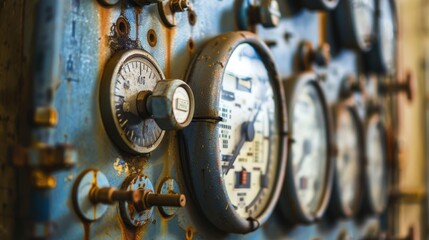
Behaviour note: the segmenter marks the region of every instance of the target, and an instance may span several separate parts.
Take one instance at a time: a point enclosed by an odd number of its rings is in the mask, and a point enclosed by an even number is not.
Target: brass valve
[[[186,204],[186,197],[182,194],[158,194],[154,193],[150,190],[145,189],[141,189],[129,191],[123,190],[119,190],[113,187],[108,187],[98,188],[97,186],[93,186],[89,193],[89,197],[90,201],[94,204],[113,204],[122,201],[126,201],[132,203],[135,209],[140,212],[151,208],[154,206],[179,207],[184,207]]]

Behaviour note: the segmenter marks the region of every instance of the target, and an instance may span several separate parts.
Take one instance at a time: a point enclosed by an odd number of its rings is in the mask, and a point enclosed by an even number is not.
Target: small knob
[[[401,93],[405,93],[406,96],[409,101],[413,100],[415,84],[414,79],[411,73],[412,72],[407,72],[407,73],[404,80],[400,82],[388,83],[380,83],[378,87],[379,92],[382,94],[386,94],[389,92],[395,93],[396,94]]]
[[[363,92],[364,86],[363,82],[360,81],[356,79],[357,78],[353,75],[347,75],[342,82],[341,87],[340,94],[342,98],[346,98],[350,97],[353,93],[359,93]]]
[[[263,27],[268,28],[272,28],[278,26],[280,22],[281,15],[279,5],[277,0],[263,0],[258,8],[259,10],[259,20]]]
[[[331,58],[330,49],[330,45],[327,43],[322,43],[317,49],[314,53],[314,63],[318,65],[319,66],[325,67],[329,65]]]
[[[192,119],[194,111],[194,97],[191,88],[184,81],[175,79],[176,80],[160,80],[152,91],[142,91],[137,96],[137,110],[140,116],[145,119],[149,118],[153,118],[161,129],[166,130],[179,130],[188,126]]]
[[[280,22],[281,16],[279,5],[277,0],[262,0],[259,6],[254,6],[250,7],[249,12],[250,10],[250,21],[254,24],[260,23],[263,27],[267,28],[271,28],[276,27],[278,26]]]
[[[141,6],[144,6],[157,3],[162,1],[160,0],[134,0],[135,3]]]
[[[170,7],[173,13],[174,12],[184,12],[188,10],[191,6],[189,0],[171,0],[170,3]]]
[[[327,43],[323,43],[316,49],[315,49],[310,41],[302,41],[299,46],[298,50],[298,54],[299,66],[301,70],[311,70],[313,65],[314,64],[315,64],[321,67],[327,67],[330,62],[331,57],[330,52],[330,45]]]

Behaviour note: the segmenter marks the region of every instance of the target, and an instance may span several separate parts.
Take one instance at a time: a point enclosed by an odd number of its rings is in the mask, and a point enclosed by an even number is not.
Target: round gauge
[[[375,29],[375,0],[344,0],[339,3],[339,5],[335,11],[335,21],[337,25],[337,33],[341,42],[344,47],[365,51],[367,51],[371,49],[374,37]]]
[[[188,82],[196,95],[196,106],[194,120],[183,132],[182,143],[183,162],[192,190],[202,212],[220,230],[233,233],[246,233],[256,229],[265,222],[276,204],[280,191],[285,169],[286,133],[286,117],[283,102],[284,97],[272,58],[266,45],[258,39],[256,35],[246,32],[234,32],[218,36],[208,43],[194,60],[188,72]]]
[[[396,8],[395,1],[391,0],[377,0],[377,6],[380,13],[377,20],[377,31],[378,37],[374,43],[374,47],[370,52],[366,53],[365,58],[366,66],[367,70],[379,73],[394,73],[396,66],[397,42],[397,29]]]
[[[372,213],[381,213],[385,208],[387,201],[387,151],[385,130],[378,114],[374,114],[370,116],[366,126],[366,134],[365,138],[366,156],[365,179],[367,192],[367,205]]]
[[[335,107],[335,130],[336,156],[333,187],[331,198],[330,211],[330,215],[345,217],[350,217],[355,214],[360,206],[361,192],[362,187],[361,186],[363,159],[363,148],[362,129],[356,109],[343,103],[341,103]]]
[[[322,89],[316,80],[316,76],[310,73],[306,73],[285,81],[285,92],[287,97],[287,105],[291,118],[289,122],[290,136],[290,148],[287,165],[285,183],[282,196],[284,200],[280,201],[286,217],[290,222],[299,223],[309,223],[321,217],[327,206],[330,193],[332,177],[332,166],[330,156],[330,131],[328,115],[325,98]]]
[[[309,9],[314,10],[330,10],[335,9],[340,1],[341,0],[301,0],[301,5]]]
[[[191,122],[194,111],[194,100],[192,91],[186,83],[177,79],[170,79],[166,80],[158,65],[151,55],[142,50],[121,51],[112,57],[106,64],[100,87],[100,107],[105,128],[113,141],[124,151],[135,154],[145,154],[154,150],[160,143],[164,135],[164,130],[181,130]]]

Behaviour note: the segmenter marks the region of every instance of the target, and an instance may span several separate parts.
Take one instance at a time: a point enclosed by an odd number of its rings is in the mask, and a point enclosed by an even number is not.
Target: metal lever
[[[142,211],[147,210],[155,206],[178,207],[184,207],[186,204],[186,197],[182,194],[155,194],[150,190],[144,189],[140,189],[131,191],[119,190],[115,188],[111,187],[98,188],[97,186],[93,186],[89,193],[89,197],[90,201],[94,204],[113,204],[117,202],[124,201],[131,202],[134,206],[137,211]]]

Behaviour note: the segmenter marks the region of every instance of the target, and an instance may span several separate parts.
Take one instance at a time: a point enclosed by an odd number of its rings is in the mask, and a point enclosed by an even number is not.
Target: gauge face
[[[153,150],[159,144],[165,132],[159,128],[154,119],[149,118],[143,120],[137,112],[136,103],[136,97],[139,92],[147,90],[149,91],[153,90],[157,82],[163,79],[163,75],[153,60],[148,57],[148,55],[138,50],[133,50],[128,52],[123,53],[123,55],[113,59],[118,61],[111,64],[115,66],[108,65],[106,68],[113,67],[113,72],[105,73],[102,84],[101,95],[102,113],[106,128],[113,141],[124,150],[133,153],[147,153]]]
[[[380,7],[380,19],[379,26],[380,42],[381,46],[382,60],[384,64],[385,69],[390,70],[394,69],[396,58],[396,44],[395,21],[394,17],[393,12],[392,2],[388,0],[383,0],[385,1],[380,1],[381,6]]]
[[[381,128],[381,123],[376,119],[369,123],[367,130],[366,143],[367,161],[366,170],[368,179],[368,183],[370,200],[373,206],[378,210],[383,208],[386,194],[385,177],[386,172],[385,167],[385,152],[386,150],[384,145],[383,132]]]
[[[358,43],[364,48],[369,48],[372,43],[372,37],[374,30],[374,19],[375,13],[374,0],[349,0],[353,3],[351,3],[354,27]]]
[[[253,47],[246,43],[242,43],[234,50],[225,68],[221,86],[221,95],[219,99],[219,111],[223,120],[220,122],[219,139],[222,172],[225,186],[228,196],[238,214],[243,218],[256,217],[264,211],[266,206],[271,199],[278,163],[279,142],[278,137],[278,115],[275,110],[275,99],[268,72],[261,58]]]
[[[318,210],[324,194],[326,181],[328,160],[327,155],[327,124],[325,118],[325,113],[319,93],[313,83],[307,83],[296,96],[292,112],[293,121],[292,119],[293,142],[291,150],[291,157],[295,187],[301,207],[305,213],[313,213]]]
[[[352,211],[355,208],[359,188],[360,176],[360,161],[359,156],[360,146],[358,140],[359,133],[356,120],[351,109],[343,108],[337,116],[337,120],[336,143],[338,151],[336,162],[336,171],[340,197],[343,207]]]
[[[180,153],[183,158],[182,164],[196,201],[202,212],[213,225],[223,232],[243,234],[254,231],[268,220],[276,205],[282,189],[286,166],[287,140],[286,132],[288,128],[284,90],[269,49],[255,34],[248,32],[230,32],[215,37],[204,46],[194,60],[187,73],[187,81],[191,87],[195,98],[195,108],[194,121],[179,134]]]

